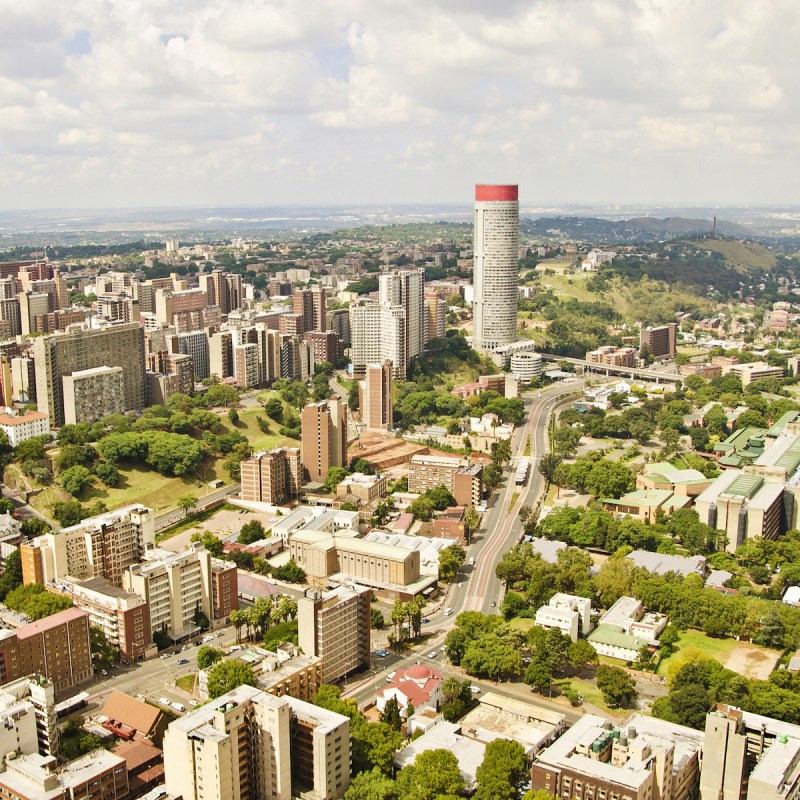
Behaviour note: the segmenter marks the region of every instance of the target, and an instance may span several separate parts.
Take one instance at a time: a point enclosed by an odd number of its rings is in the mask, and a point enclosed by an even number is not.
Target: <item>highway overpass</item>
[[[679,374],[663,372],[651,369],[644,369],[595,363],[584,360],[541,352],[542,360],[566,363],[582,368],[584,373],[589,372],[607,376],[618,375],[657,383],[666,382],[676,382],[682,379]]]

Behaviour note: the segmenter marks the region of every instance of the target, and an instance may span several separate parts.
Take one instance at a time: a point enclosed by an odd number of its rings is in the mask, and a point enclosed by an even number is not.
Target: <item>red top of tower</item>
[[[475,201],[518,201],[518,185],[486,185],[478,184],[475,188]]]

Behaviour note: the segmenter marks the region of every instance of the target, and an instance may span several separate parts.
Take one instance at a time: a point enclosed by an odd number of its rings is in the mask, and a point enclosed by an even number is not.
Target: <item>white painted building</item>
[[[580,635],[586,636],[592,629],[591,614],[592,610],[590,599],[562,593],[558,593],[551,598],[548,604],[539,608],[536,613],[535,621],[538,626],[550,629],[554,628],[569,636],[573,642],[577,641]]]
[[[15,447],[21,442],[35,437],[49,434],[49,416],[45,413],[31,410],[21,415],[6,407],[5,413],[0,414],[0,428],[6,435],[11,446]]]

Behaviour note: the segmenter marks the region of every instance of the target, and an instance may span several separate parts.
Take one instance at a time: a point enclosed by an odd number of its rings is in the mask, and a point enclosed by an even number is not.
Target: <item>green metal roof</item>
[[[724,492],[724,494],[752,498],[758,490],[764,484],[764,479],[758,476],[746,475],[739,475],[733,482]]]
[[[794,411],[788,411],[777,420],[767,432],[767,436],[772,437],[777,437],[782,433],[788,423],[793,422],[800,415],[800,411],[792,410]]]
[[[626,633],[620,626],[605,623],[601,623],[587,636],[588,642],[596,642],[613,646],[636,650],[638,651],[644,644],[647,644],[647,640],[638,638]]]

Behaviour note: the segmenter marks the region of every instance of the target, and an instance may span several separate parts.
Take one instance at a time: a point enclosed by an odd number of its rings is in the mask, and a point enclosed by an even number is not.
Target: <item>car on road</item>
[[[177,664],[180,665],[184,665],[189,663],[189,660],[185,658],[182,658],[178,660]]]
[[[430,660],[436,658],[437,654],[437,651],[433,651],[427,655]]]
[[[239,645],[233,645],[229,648],[229,652],[233,652],[237,651],[241,649]]]
[[[202,642],[208,642],[212,640],[213,640],[214,636],[212,635],[207,635],[202,637]]]
[[[162,660],[163,660],[169,657],[170,654],[168,653],[163,653],[158,657]]]
[[[430,623],[430,619],[428,618],[422,618],[422,623]]]
[[[181,703],[177,702],[174,702],[170,704],[172,708],[176,711],[181,712],[185,712],[186,710],[185,706]]]
[[[448,616],[453,614],[453,610],[451,607],[447,607],[443,612],[445,616]]]
[[[193,707],[198,705],[198,701],[195,699],[190,699],[189,702],[190,706],[194,706]]]
[[[458,583],[458,588],[462,588],[463,586],[463,582],[459,582],[461,583]]]
[[[224,631],[221,631],[216,634],[217,639],[223,636],[224,636]]]
[[[470,556],[469,563],[471,566],[475,564],[475,558]]]
[[[389,654],[388,650],[383,649],[379,649],[375,651],[375,653],[376,657],[381,658],[386,658]]]
[[[101,674],[102,676],[106,676],[108,675],[108,671],[104,669],[101,670]]]
[[[473,695],[477,695],[481,692],[480,688],[476,686],[472,686],[471,685],[470,690]]]
[[[159,697],[159,703],[162,705],[169,707],[170,705],[170,701],[169,699],[165,697],[161,697],[160,699]]]
[[[396,671],[392,672],[386,676],[386,682],[388,683],[392,682],[396,674]]]
[[[494,599],[491,603],[491,607],[493,608],[496,607],[497,604],[495,600]]]

